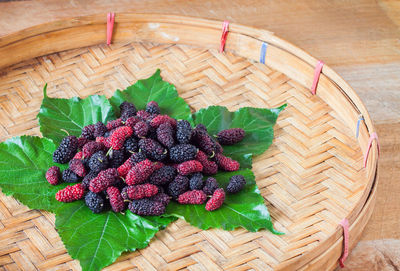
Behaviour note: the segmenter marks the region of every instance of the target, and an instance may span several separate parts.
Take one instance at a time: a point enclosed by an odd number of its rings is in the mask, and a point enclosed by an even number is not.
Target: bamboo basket
[[[1,140],[17,135],[28,134],[40,135],[36,117],[42,98],[42,88],[47,81],[49,95],[55,97],[87,96],[94,93],[110,96],[116,88],[122,89],[160,68],[165,79],[176,85],[178,92],[194,110],[214,104],[227,106],[231,111],[243,106],[273,107],[289,103],[277,121],[273,146],[253,162],[256,180],[277,229],[287,234],[276,236],[267,231],[252,233],[240,228],[232,232],[215,229],[202,231],[179,219],[157,235],[146,249],[124,254],[108,270],[331,270],[335,268],[342,253],[343,239],[339,223],[344,217],[350,221],[350,248],[356,244],[372,212],[376,196],[377,142],[373,142],[365,169],[363,163],[370,136],[375,130],[368,112],[360,99],[347,83],[327,65],[323,67],[315,96],[310,92],[317,60],[302,50],[267,31],[231,23],[224,53],[219,53],[222,22],[178,16],[147,14],[116,14],[112,46],[106,46],[106,15],[97,15],[53,22],[23,30],[0,39]],[[69,257],[54,227],[54,215],[43,211],[31,210],[0,192],[0,270],[80,270],[79,263]],[[265,65],[258,62],[263,41],[268,44]],[[359,138],[355,137],[357,121],[361,113],[364,118],[359,131]]]

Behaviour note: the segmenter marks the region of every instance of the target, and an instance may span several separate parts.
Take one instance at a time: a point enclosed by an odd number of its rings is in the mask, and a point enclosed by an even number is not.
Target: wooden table
[[[82,1],[39,0],[34,1],[0,2],[0,36],[34,25],[63,18],[98,13],[117,12],[129,12],[144,13],[148,12],[186,15],[234,22],[267,29],[295,44],[333,67],[357,92],[365,103],[376,124],[381,144],[381,156],[379,168],[379,187],[377,203],[373,216],[364,233],[363,240],[390,238],[400,239],[400,155],[400,6],[400,0],[369,0],[347,1],[312,0],[301,1],[223,0],[216,1],[206,0],[187,1],[181,0],[112,1],[112,0]]]

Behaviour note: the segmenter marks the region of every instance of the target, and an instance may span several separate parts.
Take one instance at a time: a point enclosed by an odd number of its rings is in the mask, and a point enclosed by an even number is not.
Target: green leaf
[[[55,193],[66,186],[65,184],[54,186],[50,185],[45,178],[45,174],[48,168],[54,164],[52,161],[52,154],[55,149],[54,143],[49,139],[31,136],[23,136],[10,139],[4,142],[0,143],[0,185],[2,192],[7,195],[11,195],[27,206],[32,209],[43,209],[49,211],[54,211],[54,209],[63,204],[55,200]],[[62,168],[65,168],[65,165],[58,165]]]
[[[246,134],[242,141],[232,146],[224,146],[224,154],[240,162],[242,168],[251,168],[252,162],[252,156],[262,154],[272,143],[274,133],[273,129],[279,114],[286,106],[286,104],[277,108],[271,109],[245,107],[231,113],[226,107],[218,106],[212,106],[200,110],[192,115],[195,123],[196,124],[204,124],[207,128],[210,135],[216,135],[219,131],[230,128],[241,128],[245,130]]]
[[[155,216],[153,217],[141,217],[127,211],[125,215],[111,211],[99,214],[94,214],[86,207],[82,201],[78,201],[72,203],[64,204],[56,210],[56,227],[71,257],[80,261],[81,266],[83,271],[98,270],[112,263],[125,251],[132,251],[146,247],[155,234],[177,218],[168,217],[164,218]]]
[[[115,115],[111,105],[105,96],[95,95],[90,96],[84,99],[80,99],[79,97],[74,97],[70,99],[49,98],[46,93],[47,84],[44,89],[44,96],[40,110],[37,117],[39,118],[40,130],[43,136],[52,139],[56,144],[60,143],[63,137],[67,136],[65,130],[71,135],[79,136],[83,127],[90,124],[94,124],[99,121],[106,122],[111,119],[115,119]]]
[[[246,180],[246,185],[243,190],[236,194],[231,194],[227,193],[225,201],[221,208],[211,212],[205,210],[205,204],[199,205],[182,205],[172,201],[167,207],[166,215],[176,216],[184,219],[192,225],[205,230],[211,228],[221,228],[225,230],[232,230],[238,227],[242,227],[250,231],[254,232],[260,229],[267,229],[276,234],[282,234],[274,229],[267,208],[264,204],[264,200],[259,191],[256,185],[254,175],[250,169],[245,169],[235,172],[227,172],[219,173],[214,176],[218,181],[220,187],[226,188],[231,176],[240,174],[244,176]]]
[[[146,105],[149,101],[155,101],[159,104],[162,114],[167,114],[172,117],[178,119],[185,119],[192,122],[192,120],[190,108],[183,98],[179,97],[175,86],[165,81],[163,81],[160,75],[160,70],[158,69],[152,76],[146,79],[139,80],[133,85],[122,91],[116,90],[114,94],[110,99],[110,101],[114,109],[114,111],[119,113],[119,106],[122,102],[127,101],[133,103],[139,109],[137,110],[145,109]]]

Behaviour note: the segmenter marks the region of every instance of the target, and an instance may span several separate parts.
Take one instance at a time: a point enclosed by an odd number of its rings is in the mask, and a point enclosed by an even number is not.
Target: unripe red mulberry
[[[73,158],[74,159],[82,159],[83,157],[83,152],[81,151],[79,152],[77,152]]]
[[[46,173],[46,180],[52,185],[57,185],[59,183],[61,175],[59,167],[55,166],[53,166],[49,168]]]
[[[225,199],[225,193],[223,189],[221,188],[217,189],[216,189],[212,196],[208,201],[205,207],[206,210],[209,211],[213,211],[221,207]]]
[[[96,140],[96,142],[103,144],[104,147],[107,148],[111,148],[111,143],[110,138],[104,137],[97,137]]]
[[[202,165],[199,161],[195,160],[189,160],[191,161],[186,161],[178,165],[177,169],[180,175],[188,175],[193,173],[200,172],[203,170],[203,166]]]
[[[122,148],[124,144],[125,140],[133,134],[133,129],[128,126],[122,126],[118,128],[114,131],[114,132],[110,137],[111,146],[114,150],[118,150]]]
[[[64,202],[70,202],[78,200],[83,198],[84,192],[84,190],[81,184],[79,183],[77,184],[72,186],[68,186],[61,190],[56,193],[55,197],[57,201]]]
[[[154,171],[155,170],[154,163],[147,159],[145,160],[140,162],[131,168],[126,177],[126,178],[125,182],[129,185],[134,185],[142,183],[147,180]]]
[[[84,165],[82,161],[83,160],[77,159],[72,159],[69,163],[69,167],[74,173],[80,177],[84,177],[86,174],[86,170]]]
[[[217,134],[217,138],[220,144],[221,143],[223,145],[231,145],[235,144],[239,142],[243,139],[245,135],[245,131],[243,129],[239,128],[233,128],[229,129],[226,129],[221,131]]]
[[[156,128],[160,126],[162,123],[166,123],[166,122],[170,123],[172,127],[176,127],[177,126],[177,122],[176,120],[172,118],[167,115],[157,115],[151,120],[150,124],[151,126]]]
[[[240,163],[232,159],[221,154],[216,154],[215,156],[215,160],[218,165],[220,169],[227,171],[237,171],[240,167]]]
[[[138,111],[136,116],[141,119],[141,120],[146,122],[151,120],[152,116],[153,115],[148,112],[144,110],[139,110],[141,111]]]
[[[199,150],[197,154],[196,159],[198,161],[202,164],[203,168],[203,169],[202,173],[206,175],[213,175],[217,174],[218,170],[218,165],[213,161],[208,160],[208,158],[206,154],[203,151]]]
[[[127,159],[122,165],[117,168],[118,172],[121,177],[126,177],[126,176],[131,168],[132,168],[133,164],[132,164],[130,159]]]
[[[180,195],[179,194],[178,201],[181,204],[202,204],[206,201],[207,197],[207,196],[203,191],[199,190],[191,190],[193,191],[188,191]]]
[[[114,212],[122,212],[125,208],[125,203],[122,197],[118,188],[112,186],[107,188],[107,195],[108,195],[111,207]]]
[[[216,149],[215,144],[213,140],[208,134],[206,130],[197,127],[193,130],[192,135],[192,143],[199,147],[202,151],[204,151],[206,154],[211,155],[216,152]]]
[[[84,145],[82,149],[82,153],[84,158],[89,158],[95,153],[99,151],[104,150],[104,146],[102,143],[98,142],[91,141]]]
[[[133,129],[136,123],[137,123],[142,120],[138,119],[140,118],[136,116],[134,116],[129,118],[125,121],[125,125],[131,127]]]
[[[100,172],[95,178],[90,181],[89,188],[92,192],[98,193],[105,190],[109,187],[113,185],[114,185],[118,176],[118,172],[117,169],[113,168],[109,168]]]
[[[157,194],[158,192],[158,188],[156,185],[148,184],[139,184],[141,185],[127,186],[122,190],[123,197],[129,199],[134,200],[151,197]]]
[[[106,126],[109,131],[110,131],[124,125],[123,122],[123,121],[120,117],[119,119],[113,120],[108,121]]]

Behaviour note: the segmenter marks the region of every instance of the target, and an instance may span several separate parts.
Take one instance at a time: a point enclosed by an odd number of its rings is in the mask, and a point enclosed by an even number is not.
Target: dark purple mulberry
[[[246,183],[244,176],[240,175],[236,175],[231,177],[229,183],[226,188],[226,191],[230,193],[237,193],[243,189]]]
[[[89,142],[90,142],[90,140],[86,138],[82,137],[79,137],[78,140],[78,149],[82,149],[85,144]]]
[[[179,120],[177,124],[176,139],[177,137],[178,142],[182,144],[186,144],[190,142],[192,134],[192,127],[190,123],[186,120]]]
[[[70,183],[74,183],[79,181],[80,179],[78,175],[74,173],[71,169],[65,169],[62,173],[62,178],[64,182]]]
[[[136,200],[132,201],[129,205],[129,210],[133,213],[143,216],[161,215],[166,212],[165,211],[165,207],[161,202],[157,201],[149,200],[151,199],[143,198],[145,199]]]
[[[162,185],[167,184],[174,180],[175,176],[176,176],[177,172],[175,168],[171,166],[165,166],[157,170],[150,176],[149,183],[151,183],[157,185]]]
[[[102,212],[105,208],[105,199],[103,195],[94,193],[90,191],[85,195],[85,203],[88,208],[94,213],[98,213]]]
[[[196,173],[192,175],[189,181],[189,184],[190,190],[199,190],[203,189],[204,183],[203,179],[203,175],[200,173]]]
[[[133,153],[129,159],[131,160],[132,165],[134,165],[146,159],[147,158],[145,154],[143,153],[145,152],[135,152],[137,153]]]
[[[122,149],[118,150],[111,150],[111,152],[109,154],[109,167],[112,168],[117,168],[123,164],[125,160],[125,151]]]
[[[165,206],[167,206],[170,201],[171,197],[166,194],[162,192],[159,193],[149,199],[155,201],[162,203]]]
[[[94,125],[94,137],[100,137],[104,136],[104,135],[108,130],[105,124],[100,121],[98,122]]]
[[[212,155],[216,150],[215,144],[213,140],[208,134],[206,130],[202,129],[196,127],[193,131],[192,134],[192,143],[198,147],[208,155]]]
[[[175,143],[174,136],[174,130],[172,126],[168,123],[163,123],[157,128],[156,132],[158,141],[166,147],[168,148],[172,147]]]
[[[131,155],[133,153],[138,151],[138,141],[132,136],[125,140],[124,144],[124,148],[125,152],[127,155]]]
[[[235,144],[239,142],[243,139],[245,135],[245,131],[241,128],[232,128],[230,129],[226,129],[221,131],[217,134],[217,138],[220,144],[221,143],[223,145],[231,145]]]
[[[84,126],[82,130],[81,137],[91,140],[94,140],[95,138],[94,134],[95,130],[95,125],[91,124],[91,125]]]
[[[120,106],[121,119],[124,121],[125,121],[129,118],[135,116],[137,112],[137,110],[134,104],[124,101]]]
[[[108,164],[109,164],[108,158],[103,151],[99,151],[95,153],[90,157],[88,165],[91,170],[92,171],[96,172],[100,172],[100,171],[108,168]]]
[[[82,185],[85,190],[88,190],[89,188],[90,181],[96,177],[97,177],[97,176],[99,172],[93,171],[89,171],[89,173],[84,177],[82,181]]]
[[[151,102],[147,103],[146,108],[146,112],[150,113],[151,114],[156,114],[156,115],[160,114],[161,111],[157,102],[153,101],[149,101]]]
[[[173,181],[168,185],[168,194],[174,198],[176,198],[181,194],[182,194],[188,190],[189,188],[189,180],[186,176],[178,175],[177,175]]]
[[[149,126],[146,122],[142,121],[136,123],[133,130],[134,130],[134,134],[139,138],[144,138],[147,134],[149,130]]]
[[[186,161],[195,159],[195,158],[197,154],[198,150],[194,145],[188,144],[178,144],[178,145],[171,147],[169,153],[170,158],[173,162],[180,163],[184,162]]]
[[[161,161],[165,159],[167,155],[167,150],[163,147],[156,141],[152,139],[148,138],[144,138],[144,139],[139,140],[139,146],[140,150],[144,152],[147,157],[154,160]]]
[[[74,136],[68,136],[63,138],[59,146],[55,151],[53,154],[53,160],[55,163],[59,163],[63,164],[68,162],[73,158],[77,151],[78,147],[78,139]]]
[[[219,186],[215,178],[211,177],[210,177],[206,179],[205,184],[203,188],[203,190],[207,195],[211,195],[213,194],[215,190],[219,188]]]

